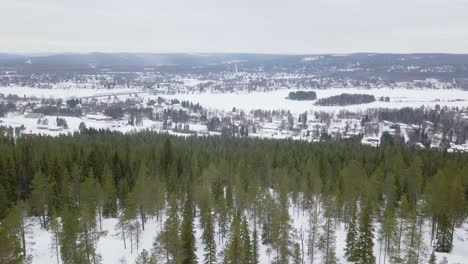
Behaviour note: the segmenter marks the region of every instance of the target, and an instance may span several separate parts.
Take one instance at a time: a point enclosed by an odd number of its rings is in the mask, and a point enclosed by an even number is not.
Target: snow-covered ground
[[[29,87],[15,86],[1,87],[0,85],[0,94],[9,95],[17,95],[21,97],[27,96],[25,97],[48,98],[60,98],[65,99],[70,98],[92,96],[97,96],[105,94],[111,94],[136,91],[131,89],[106,89],[98,88],[100,89],[82,88],[52,88],[54,89],[46,88],[37,88]]]
[[[295,101],[286,99],[289,92],[298,90],[288,90],[284,89],[266,92],[216,93],[203,93],[185,94],[163,95],[163,97],[170,98],[176,98],[180,100],[187,100],[209,108],[225,110],[232,110],[233,107],[247,111],[255,109],[273,110],[282,109],[289,110],[293,113],[300,113],[311,110],[318,111],[336,111],[345,110],[354,111],[365,110],[371,108],[395,108],[428,106],[433,107],[438,104],[442,106],[460,106],[468,107],[468,91],[449,89],[407,89],[403,88],[393,89],[388,88],[374,89],[334,88],[333,89],[315,90],[318,99],[344,93],[359,94],[367,94],[374,95],[377,100],[381,97],[390,97],[390,102],[386,102],[376,101],[372,103],[358,105],[342,106],[315,106],[313,101]]]
[[[97,248],[98,253],[102,256],[102,263],[107,264],[120,263],[124,258],[128,264],[133,264],[138,254],[144,249],[151,250],[155,238],[163,226],[163,221],[159,221],[154,218],[148,220],[142,233],[140,243],[137,251],[134,241],[133,249],[131,253],[130,242],[127,237],[125,249],[121,237],[117,235],[116,227],[118,219],[103,219],[102,225],[103,231],[107,231],[107,235],[99,240]],[[39,227],[38,219],[29,219],[33,224],[31,228],[31,233],[28,240],[29,254],[33,255],[33,264],[43,264],[56,263],[55,251],[51,249],[52,235]],[[449,264],[461,264],[468,263],[468,240],[465,240],[468,236],[466,229],[468,225],[465,224],[462,228],[457,228],[455,231],[453,251],[449,254],[445,254],[435,253],[439,262],[444,256],[448,258]],[[295,209],[291,206],[290,213],[294,230],[294,241],[300,244],[300,231],[304,231],[304,244],[306,247],[308,237],[309,221],[307,212],[304,214],[302,210]],[[344,256],[344,251],[346,236],[346,230],[343,224],[338,224],[335,229],[336,235],[336,252],[339,263],[348,263]],[[194,222],[197,252],[199,263],[203,262],[204,246],[201,239],[202,233],[200,226],[200,218],[196,217]],[[421,258],[421,263],[427,263],[431,250],[429,245],[430,237],[430,227],[426,224],[423,229],[424,235],[424,243],[422,247],[425,256]],[[263,245],[259,242],[260,254],[260,263],[271,263],[274,258],[274,252],[268,253],[267,247]],[[380,245],[377,239],[377,231],[374,234],[374,254],[378,263],[383,263],[383,251],[380,255]],[[215,234],[218,254],[223,248],[227,239],[221,242]],[[316,255],[314,259],[314,263],[320,263],[320,253],[316,248]],[[310,263],[310,257],[305,255],[305,263]],[[378,229],[377,223],[374,229]],[[303,250],[307,253],[307,247]],[[317,231],[322,231],[319,227]]]
[[[314,90],[317,94],[318,99],[345,93],[358,94],[367,94],[374,95],[377,101],[367,104],[344,106],[315,106],[313,101],[296,101],[286,99],[290,91],[298,91],[293,89],[282,89],[265,92],[212,93],[195,93],[161,94],[151,95],[147,92],[138,96],[142,97],[155,98],[159,96],[166,98],[175,98],[181,100],[187,100],[194,103],[198,103],[204,107],[221,110],[230,110],[234,107],[248,111],[255,109],[272,110],[282,109],[289,110],[293,113],[302,113],[310,110],[319,111],[334,112],[342,110],[357,111],[372,108],[390,108],[419,107],[423,106],[433,107],[438,104],[442,106],[453,106],[468,107],[468,91],[453,89],[420,89],[392,88],[368,89],[346,88],[332,88],[330,89],[318,89]],[[21,96],[43,98],[63,98],[82,97],[108,95],[136,92],[141,92],[141,90],[131,89],[95,89],[77,88],[63,89],[59,88],[51,89],[47,89],[27,87],[11,86],[9,87],[0,87],[0,94],[9,95],[9,94]],[[391,102],[382,102],[377,100],[381,97],[389,97]],[[191,83],[196,83],[192,79]]]

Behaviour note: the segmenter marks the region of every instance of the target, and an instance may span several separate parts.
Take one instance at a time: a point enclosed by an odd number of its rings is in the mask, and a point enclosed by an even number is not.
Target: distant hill
[[[199,54],[181,53],[164,54],[148,53],[69,53],[46,55],[27,55],[0,53],[0,66],[14,68],[24,72],[79,71],[108,70],[136,72],[148,68],[158,68],[158,70],[169,70],[174,72],[187,71],[193,72],[202,71],[223,71],[235,63],[241,71],[287,72],[316,74],[333,77],[350,77],[354,79],[374,77],[391,80],[400,80],[420,78],[445,78],[449,79],[460,78],[468,78],[468,54],[385,54],[367,53],[345,54],[302,55],[262,54],[228,53],[203,53]]]
[[[24,58],[24,56],[15,54],[5,53],[0,53],[0,64],[2,63],[6,63],[11,61],[18,60],[22,58]]]

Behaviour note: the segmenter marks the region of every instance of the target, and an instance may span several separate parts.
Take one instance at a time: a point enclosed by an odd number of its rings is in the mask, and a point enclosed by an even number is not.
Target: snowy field
[[[73,88],[56,88],[52,89],[46,88],[20,87],[22,86],[10,86],[6,87],[0,87],[0,94],[9,95],[18,95],[19,97],[23,97],[50,98],[60,98],[65,99],[70,98],[92,96],[97,96],[105,94],[111,94],[118,93],[131,92],[136,91],[131,89],[109,89]]]
[[[314,90],[317,94],[318,99],[345,93],[358,94],[367,94],[374,95],[377,100],[381,97],[389,97],[391,102],[383,102],[377,101],[367,104],[343,106],[314,106],[315,101],[297,101],[285,99],[291,91],[299,91],[294,89],[283,89],[267,92],[262,92],[216,93],[195,93],[163,94],[151,95],[147,93],[140,94],[139,97],[155,99],[159,96],[166,98],[175,98],[181,100],[187,100],[201,105],[207,108],[230,111],[233,107],[247,111],[255,109],[272,110],[284,109],[296,114],[311,110],[318,111],[336,112],[342,110],[356,111],[365,110],[371,108],[391,108],[396,109],[406,107],[419,107],[424,106],[433,107],[437,105],[453,107],[457,106],[462,107],[468,107],[468,91],[452,89],[418,89],[392,88],[368,89],[343,88],[334,88],[330,89],[318,89]],[[51,98],[66,98],[109,95],[134,92],[141,92],[141,90],[131,89],[92,89],[80,88],[60,89],[62,88],[50,89],[12,86],[10,87],[0,87],[0,94],[8,95],[10,94],[22,97]],[[118,97],[123,99],[127,96],[122,95]]]
[[[150,130],[154,132],[163,132],[163,123],[158,121],[154,121],[147,119],[142,119],[142,126],[132,126],[128,124],[128,120],[98,120],[92,119],[87,116],[78,117],[60,116],[45,116],[39,120],[48,119],[48,126],[42,126],[38,124],[39,118],[29,118],[23,115],[17,114],[9,114],[8,116],[0,118],[0,126],[11,127],[15,128],[24,126],[25,130],[23,132],[26,134],[57,136],[64,134],[72,134],[79,131],[79,127],[82,122],[89,128],[102,129],[107,129],[111,131],[126,133],[133,133],[145,130]],[[208,133],[206,125],[200,124],[188,123],[190,130],[191,131],[199,133]],[[65,129],[56,125],[56,118],[58,117],[66,120],[68,127],[69,128]],[[179,133],[170,130],[164,130],[164,133],[181,136],[187,136],[191,134]]]
[[[293,113],[302,113],[309,110],[320,111],[336,111],[345,110],[354,111],[365,110],[371,108],[392,108],[396,109],[406,107],[419,107],[423,105],[433,107],[438,104],[442,106],[453,106],[468,107],[468,91],[458,90],[453,89],[449,90],[433,89],[392,89],[386,88],[374,89],[334,88],[323,90],[315,90],[318,99],[344,93],[359,94],[367,94],[374,95],[377,100],[381,97],[390,97],[390,102],[382,102],[378,101],[371,103],[367,104],[344,106],[315,106],[313,101],[295,101],[286,99],[289,92],[298,90],[277,90],[269,92],[233,93],[209,93],[187,94],[164,95],[163,97],[170,98],[176,98],[180,100],[187,100],[201,105],[205,107],[230,111],[234,107],[248,111],[255,109],[273,110],[284,109],[289,110]]]
[[[6,117],[0,118],[0,125],[10,127],[19,127],[23,125],[25,128],[25,133],[37,134],[41,134],[55,136],[62,134],[74,133],[79,131],[79,126],[81,122],[85,123],[87,127],[92,127],[96,129],[108,129],[114,131],[129,132],[136,131],[138,127],[128,125],[126,121],[98,121],[89,119],[84,116],[79,118],[77,117],[73,117],[59,116],[66,120],[69,128],[67,129],[62,129],[55,131],[48,129],[40,129],[37,123],[38,119],[36,118],[28,118],[22,115],[10,115]],[[55,124],[57,116],[46,116],[41,120],[46,119],[50,122],[48,128],[58,128]],[[153,122],[149,120],[143,120],[145,126],[142,126],[141,129],[146,128],[156,128],[159,122]]]

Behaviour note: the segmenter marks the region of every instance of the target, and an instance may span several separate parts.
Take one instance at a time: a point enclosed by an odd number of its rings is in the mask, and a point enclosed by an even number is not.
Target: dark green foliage
[[[135,259],[135,264],[157,264],[156,257],[152,254],[146,250],[144,249],[138,256],[136,260]]]
[[[6,215],[7,211],[10,206],[10,202],[7,196],[7,193],[5,189],[1,183],[0,186],[0,219],[3,219]]]
[[[228,263],[259,263],[259,243],[265,244],[272,253],[272,260],[282,264],[297,261],[296,230],[291,227],[291,211],[312,210],[319,216],[312,225],[314,237],[311,245],[307,240],[305,248],[319,248],[322,263],[335,263],[337,259],[335,231],[337,224],[346,223],[348,228],[347,256],[351,262],[351,252],[361,250],[360,261],[373,262],[368,250],[373,229],[370,223],[373,215],[378,216],[383,229],[379,233],[388,262],[398,252],[401,258],[408,256],[405,239],[414,231],[415,240],[408,244],[416,249],[420,219],[434,226],[433,239],[436,250],[448,252],[452,248],[454,229],[466,220],[467,210],[466,203],[468,155],[403,147],[393,144],[378,148],[364,146],[350,142],[308,143],[286,140],[275,141],[262,139],[217,137],[174,137],[147,132],[129,135],[83,128],[83,133],[74,136],[48,137],[12,140],[8,137],[0,137],[0,218],[5,219],[10,209],[22,201],[32,206],[31,215],[40,217],[44,228],[50,228],[54,215],[61,216],[62,224],[57,233],[62,261],[69,263],[87,263],[94,258],[99,259],[93,247],[100,235],[98,221],[102,217],[120,217],[127,243],[130,237],[129,225],[135,227],[154,217],[161,224],[162,230],[157,236],[153,254],[162,263],[195,263],[194,216],[199,212],[205,248],[209,255],[204,258],[205,263],[213,263],[216,257],[214,240],[225,245],[224,256]],[[394,237],[401,225],[403,231],[400,237],[401,243]],[[7,237],[13,241],[13,236],[3,233]],[[193,192],[193,197],[183,195]],[[368,204],[362,209],[359,204]]]
[[[372,219],[371,214],[371,209],[369,205],[366,205],[360,213],[359,226],[359,232],[355,247],[355,251],[351,260],[355,263],[362,264],[374,264],[376,261],[373,251],[374,244],[373,241],[374,235],[374,231]]]
[[[25,258],[23,253],[20,236],[19,217],[16,210],[11,210],[3,220],[0,225],[0,263],[9,264],[22,264]]]
[[[203,264],[213,264],[217,262],[217,257],[216,244],[214,236],[214,222],[212,213],[208,212],[205,218],[205,221],[203,233],[203,242],[205,245],[205,252]]]
[[[294,100],[300,100],[298,101],[307,100],[315,100],[317,97],[315,92],[313,91],[299,91],[295,92],[290,92],[287,98],[287,99]]]
[[[181,238],[182,246],[182,257],[181,264],[192,264],[197,263],[196,249],[194,232],[193,227],[193,221],[194,215],[192,198],[190,194],[188,194],[185,203],[183,217]]]
[[[246,217],[244,217],[242,221],[241,228],[241,229],[242,251],[244,255],[243,258],[242,263],[248,264],[252,264],[253,254],[252,246],[251,242],[249,229],[248,224]]]
[[[345,253],[345,257],[346,257],[348,261],[352,262],[356,261],[357,257],[356,256],[356,247],[358,237],[356,223],[356,219],[355,215],[350,219],[352,220],[348,223],[346,240]]]
[[[361,94],[348,94],[344,93],[339,95],[319,99],[315,104],[315,105],[326,106],[333,106],[337,105],[341,106],[359,104],[370,103],[375,101],[375,97],[373,95]]]
[[[259,245],[257,229],[256,224],[254,227],[252,242],[252,258],[251,263],[254,264],[258,264],[259,262]]]
[[[229,264],[238,264],[242,263],[245,259],[243,243],[241,236],[241,228],[240,217],[239,213],[236,213],[233,220],[231,228],[231,236],[224,253],[224,262],[222,263]]]

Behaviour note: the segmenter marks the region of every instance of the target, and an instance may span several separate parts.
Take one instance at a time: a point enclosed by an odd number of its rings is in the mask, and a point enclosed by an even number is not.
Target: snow
[[[117,235],[116,227],[118,220],[113,218],[107,219],[102,219],[102,225],[103,231],[107,232],[106,236],[100,239],[97,246],[98,253],[101,254],[104,264],[111,263],[109,264],[119,263],[120,260],[125,259],[128,264],[133,264],[139,253],[144,249],[151,250],[155,238],[162,228],[165,220],[163,213],[161,222],[154,218],[149,218],[145,225],[145,229],[141,234],[138,251],[134,241],[133,248],[133,252],[131,252],[129,239],[126,240],[127,247],[125,249],[121,237]],[[50,233],[40,228],[39,221],[35,218],[30,218],[29,222],[33,223],[31,230],[31,236],[28,237],[28,251],[33,257],[33,264],[43,264],[56,263],[55,253],[51,248],[52,237]],[[455,229],[454,244],[451,254],[435,253],[439,262],[445,255],[450,264],[457,263],[468,263],[468,251],[466,251],[468,245],[466,229],[468,228],[468,223]],[[291,206],[289,210],[294,230],[291,234],[295,243],[301,244],[300,237],[300,231],[304,230],[304,244],[307,244],[309,224],[309,213],[299,208]],[[336,253],[339,263],[348,263],[344,256],[344,252],[346,236],[346,231],[344,224],[338,223],[335,228],[336,242]],[[200,227],[200,216],[194,218],[194,228],[198,260],[201,263],[203,259],[204,251],[204,246],[202,242],[202,230]],[[424,234],[423,238],[424,244],[422,248],[425,256],[421,259],[421,263],[426,263],[431,251],[429,244],[430,242],[430,227],[427,221],[422,230]],[[259,241],[259,247],[260,263],[271,263],[274,257],[273,251],[269,254],[266,246]],[[380,245],[377,239],[378,224],[374,224],[374,252],[377,262],[379,262]],[[219,225],[215,224],[215,238],[218,254],[223,249],[227,240],[221,241],[217,234]],[[321,253],[317,248],[315,258],[316,263],[320,263]],[[309,257],[305,256],[305,262],[309,263]],[[319,217],[319,225],[324,220]],[[249,229],[253,230],[252,222]],[[380,261],[383,262],[383,252]],[[320,233],[321,229],[319,226],[318,230]],[[307,248],[303,251],[307,252]]]
[[[205,93],[162,95],[162,97],[171,98],[176,98],[180,100],[187,100],[209,108],[230,111],[233,107],[247,111],[256,109],[271,110],[285,109],[297,114],[312,110],[316,111],[337,112],[341,110],[356,111],[361,111],[372,108],[388,108],[397,109],[407,107],[419,107],[423,106],[434,107],[438,104],[442,106],[453,106],[468,107],[468,91],[449,89],[409,89],[401,88],[393,89],[387,88],[373,89],[339,88],[323,89],[319,89],[315,90],[318,99],[345,93],[358,94],[367,94],[374,95],[377,101],[367,104],[343,106],[315,106],[313,101],[297,101],[285,99],[291,91],[299,91],[296,89],[283,89],[266,92],[261,92],[217,93]],[[390,102],[384,102],[378,101],[381,96],[390,97]]]
[[[80,97],[93,96],[107,94],[129,92],[136,91],[133,89],[101,89],[71,88],[67,89],[63,88],[51,88],[53,89],[45,88],[22,87],[20,86],[7,86],[5,87],[0,87],[0,94],[4,94],[6,96],[10,94],[13,95],[17,95],[21,97],[31,97],[33,96],[39,98],[61,98],[63,99]]]

